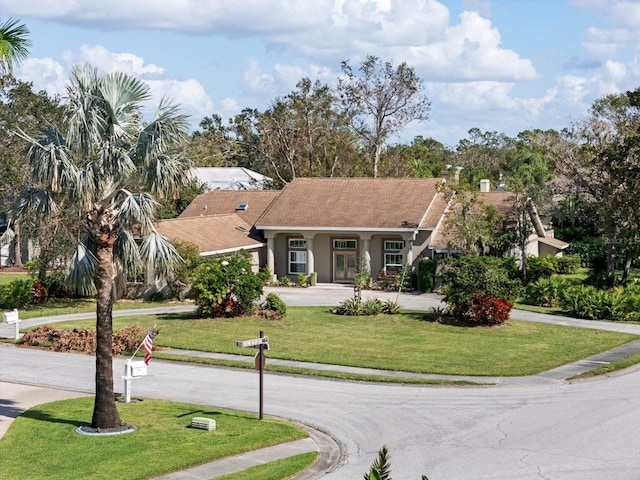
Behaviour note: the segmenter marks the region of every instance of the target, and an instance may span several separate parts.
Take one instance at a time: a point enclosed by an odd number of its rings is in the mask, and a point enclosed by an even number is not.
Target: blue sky
[[[247,107],[263,110],[276,98],[292,91],[303,76],[333,85],[340,74],[340,62],[348,58],[354,67],[369,53],[397,64],[405,60],[423,80],[432,106],[429,120],[408,126],[390,142],[408,142],[416,135],[433,138],[453,147],[473,128],[514,136],[526,129],[563,129],[587,114],[591,103],[600,96],[640,88],[640,0],[127,0],[100,2],[93,0],[0,0],[1,21],[16,17],[28,26],[33,44],[30,55],[14,73],[22,80],[32,81],[35,88],[62,95],[72,65],[88,61],[104,71],[120,70],[133,74],[149,83],[156,102],[165,94],[180,104],[196,128],[201,119],[216,112],[225,120]]]

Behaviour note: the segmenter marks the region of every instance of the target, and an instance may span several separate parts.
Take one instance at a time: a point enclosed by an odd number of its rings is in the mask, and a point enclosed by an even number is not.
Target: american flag
[[[146,351],[144,362],[148,365],[151,359],[153,345],[154,329],[151,329],[144,339],[142,343],[142,348]]]

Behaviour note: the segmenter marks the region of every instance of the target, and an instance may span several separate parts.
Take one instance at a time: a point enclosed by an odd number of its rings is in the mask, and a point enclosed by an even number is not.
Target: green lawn
[[[137,426],[137,432],[110,436],[87,436],[76,433],[76,428],[87,423],[91,417],[93,397],[55,402],[32,408],[16,419],[0,443],[0,480],[14,480],[27,478],[55,480],[92,479],[146,479],[217,459],[308,436],[304,430],[280,419],[268,418],[259,421],[256,415],[216,408],[146,399],[142,401],[118,406],[122,419]],[[264,477],[245,477],[234,474],[227,479],[256,478],[282,479],[309,466],[316,458],[315,453],[263,466]],[[188,428],[193,416],[201,416],[216,419],[217,428],[214,432]]]
[[[326,307],[289,307],[283,320],[267,320],[255,318],[220,319],[197,319],[191,314],[184,314],[113,318],[115,330],[128,325],[140,325],[145,329],[157,324],[159,331],[153,345],[159,348],[175,348],[248,355],[255,355],[255,350],[235,347],[236,341],[257,338],[261,329],[269,338],[271,347],[266,356],[275,358],[412,372],[465,375],[516,376],[533,374],[584,358],[639,338],[628,334],[511,320],[504,326],[468,328],[440,324],[424,321],[424,312],[406,312],[396,315],[387,315],[352,317],[331,314]],[[94,328],[94,321],[59,322],[56,327],[72,328],[77,327]]]

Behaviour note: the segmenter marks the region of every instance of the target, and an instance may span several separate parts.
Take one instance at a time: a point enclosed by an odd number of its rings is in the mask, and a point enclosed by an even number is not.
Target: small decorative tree
[[[251,265],[246,255],[236,255],[229,257],[209,260],[200,265],[196,272],[196,278],[192,289],[195,302],[198,307],[198,313],[203,316],[222,317],[220,316],[232,317],[241,315],[251,311],[255,302],[259,299],[263,292],[263,285],[260,276],[252,271]]]

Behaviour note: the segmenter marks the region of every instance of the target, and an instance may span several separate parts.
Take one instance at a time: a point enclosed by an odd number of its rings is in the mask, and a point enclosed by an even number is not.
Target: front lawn
[[[409,372],[462,375],[517,376],[534,374],[587,357],[637,339],[634,335],[513,320],[502,326],[470,328],[439,324],[425,321],[425,312],[405,312],[395,315],[361,316],[352,317],[331,314],[326,307],[289,307],[283,320],[268,320],[256,318],[216,319],[197,319],[191,314],[168,314],[164,315],[114,318],[114,329],[118,330],[128,325],[139,325],[146,329],[156,324],[160,332],[154,341],[154,346],[160,348],[175,348],[246,355],[255,355],[255,350],[236,347],[236,341],[257,338],[261,329],[269,337],[270,347],[266,357]],[[96,328],[92,320],[56,323],[56,328]]]
[[[0,480],[10,480],[26,478],[55,480],[92,479],[145,479],[225,457],[284,442],[307,437],[307,433],[299,427],[279,419],[267,418],[259,421],[255,415],[216,408],[146,399],[142,401],[118,406],[122,419],[137,426],[139,430],[128,434],[105,436],[87,436],[76,433],[76,428],[86,424],[91,417],[93,397],[49,403],[32,408],[16,419],[0,443]],[[214,432],[189,428],[193,416],[214,418],[217,428]],[[290,474],[303,469],[315,461],[314,454],[273,465],[280,471],[284,465],[296,465]],[[269,478],[286,478],[278,475]]]

